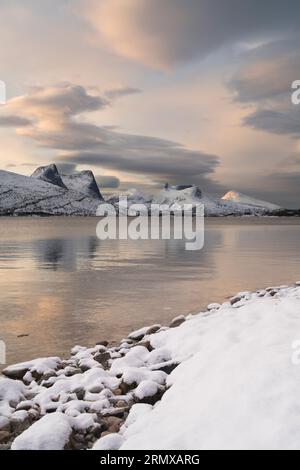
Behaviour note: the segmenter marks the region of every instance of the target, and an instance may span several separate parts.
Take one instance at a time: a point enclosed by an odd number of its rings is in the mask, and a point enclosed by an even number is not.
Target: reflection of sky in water
[[[91,345],[102,339],[119,339],[135,328],[157,322],[166,323],[175,316],[182,313],[197,312],[209,302],[221,300],[237,291],[262,287],[271,284],[280,284],[300,279],[299,267],[300,249],[300,226],[297,220],[287,222],[268,219],[260,221],[219,219],[206,221],[205,249],[196,253],[184,250],[184,241],[99,241],[95,235],[96,219],[1,219],[0,234],[0,283],[1,293],[0,316],[1,321],[0,338],[7,341],[9,363],[37,356],[64,354],[76,343]],[[30,334],[24,338],[16,338],[23,334]]]

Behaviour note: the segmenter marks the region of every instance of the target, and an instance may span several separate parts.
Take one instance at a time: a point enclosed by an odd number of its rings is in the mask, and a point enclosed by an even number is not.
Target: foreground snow
[[[191,318],[178,329],[159,333],[150,340],[155,348],[164,348],[170,351],[172,358],[182,364],[168,377],[167,384],[171,387],[153,409],[132,410],[136,415],[129,426],[123,430],[124,442],[120,449],[300,449],[300,411],[299,406],[300,368],[292,364],[292,343],[300,337],[300,288],[290,289],[281,289],[273,298],[247,294],[233,306],[229,302],[208,314]]]
[[[133,449],[300,449],[300,366],[296,365],[300,356],[292,347],[300,337],[300,286],[270,288],[254,293],[241,293],[222,304],[210,304],[206,312],[174,319],[169,328],[155,325],[133,332],[116,348],[101,343],[93,348],[75,347],[69,360],[63,361],[58,358],[41,359],[6,368],[7,378],[0,379],[0,439],[6,429],[6,443],[14,449],[83,449],[92,447],[96,450]]]

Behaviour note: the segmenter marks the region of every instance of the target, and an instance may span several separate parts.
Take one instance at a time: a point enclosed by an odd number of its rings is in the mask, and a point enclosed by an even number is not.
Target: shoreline
[[[124,442],[124,437],[130,428],[135,426],[133,417],[138,409],[147,413],[155,405],[162,404],[161,399],[172,386],[173,376],[176,376],[178,366],[186,362],[184,355],[178,356],[160,344],[160,337],[174,337],[190,327],[191,321],[201,323],[209,321],[224,311],[236,314],[237,310],[257,300],[270,303],[295,291],[300,294],[299,282],[294,288],[286,286],[272,287],[254,292],[242,292],[221,304],[209,304],[207,310],[194,315],[176,317],[167,328],[157,324],[143,328],[131,333],[116,346],[110,346],[106,340],[91,348],[76,346],[72,349],[70,359],[50,358],[39,359],[7,367],[3,372],[4,377],[0,377],[0,449],[81,449],[119,449]],[[191,338],[191,349],[187,355],[196,354],[193,344],[195,338]],[[61,430],[54,435],[50,430],[54,428]]]

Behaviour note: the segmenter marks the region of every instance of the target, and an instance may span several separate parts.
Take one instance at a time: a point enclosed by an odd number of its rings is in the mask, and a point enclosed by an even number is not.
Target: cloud
[[[243,56],[241,65],[228,83],[229,88],[233,92],[235,101],[245,104],[253,105],[254,111],[244,118],[243,124],[257,130],[260,130],[279,135],[284,135],[300,138],[300,107],[293,105],[291,100],[292,92],[292,83],[299,77],[300,63],[300,53],[299,49],[300,35],[298,34],[293,39],[272,42],[266,45],[261,46]]]
[[[120,179],[115,176],[111,176],[105,175],[107,176],[95,176],[96,180],[100,187],[100,189],[114,188],[118,188],[120,185]]]
[[[189,150],[179,143],[155,137],[122,133],[111,126],[100,126],[86,121],[85,113],[90,113],[102,109],[111,104],[107,97],[89,95],[83,87],[69,83],[43,88],[36,88],[31,90],[29,94],[12,99],[5,105],[5,110],[11,121],[15,121],[15,125],[18,134],[30,138],[39,146],[56,152],[56,160],[62,165],[91,165],[110,170],[116,170],[135,175],[147,175],[156,181],[191,182],[202,184],[210,190],[220,190],[220,185],[213,179],[213,175],[219,163],[219,157],[199,151]],[[31,121],[29,126],[27,120]]]
[[[125,96],[142,93],[141,92],[141,90],[137,88],[129,87],[119,87],[121,88],[117,88],[109,90],[108,89],[105,93],[105,96],[110,100],[111,100]]]
[[[105,40],[108,47],[115,51],[119,54],[149,66],[167,68],[182,62],[204,57],[223,46],[239,41],[253,40],[258,41],[276,35],[298,30],[298,20],[300,13],[300,5],[298,0],[291,0],[287,3],[282,0],[266,0],[262,2],[258,0],[151,0],[112,0],[108,2],[104,0],[85,0],[82,4],[82,9],[85,15],[99,36],[99,45]]]
[[[291,87],[292,82],[299,76],[300,62],[300,52],[299,48],[300,36],[298,35],[290,39],[270,42],[247,52],[243,52],[240,65],[227,84],[229,88],[234,94],[235,100],[243,103],[260,102],[275,99],[289,98],[290,103]]]
[[[264,109],[258,110],[248,116],[244,120],[244,124],[258,130],[263,130],[272,133],[277,134],[290,135],[300,139],[300,109],[293,109],[282,111],[272,110],[268,109]]]
[[[7,115],[5,116],[0,116],[0,127],[24,127],[28,126],[32,124],[31,120],[17,116],[13,115]]]

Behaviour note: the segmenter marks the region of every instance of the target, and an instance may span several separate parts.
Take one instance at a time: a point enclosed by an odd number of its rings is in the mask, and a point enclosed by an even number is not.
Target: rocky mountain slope
[[[85,171],[68,175],[60,174],[56,166],[52,164],[38,169],[29,177],[5,171],[0,171],[0,215],[33,215],[46,216],[57,215],[96,216],[98,207],[104,201],[92,171]],[[164,189],[152,198],[134,190],[112,196],[106,202],[114,205],[117,212],[126,213],[127,209],[124,197],[127,198],[128,208],[134,204],[145,204],[149,211],[151,204],[169,205],[174,211],[183,209],[185,204],[204,205],[205,216],[300,216],[300,211],[287,210],[273,204],[255,199],[234,191],[229,191],[222,199],[202,194],[200,187],[188,185],[172,186],[166,185]],[[121,203],[119,197],[123,197]]]
[[[38,170],[34,178],[21,175],[5,171],[0,171],[0,215],[37,215],[41,216],[45,215],[66,215],[89,216],[94,216],[101,200],[96,198],[89,197],[79,192],[63,187],[53,168],[43,172]],[[56,182],[50,182],[52,177]],[[39,174],[39,178],[35,177]]]

